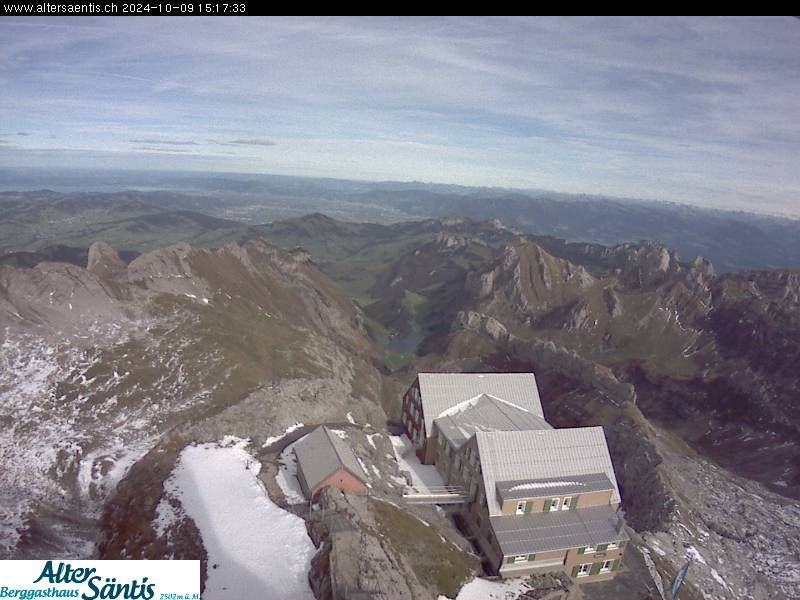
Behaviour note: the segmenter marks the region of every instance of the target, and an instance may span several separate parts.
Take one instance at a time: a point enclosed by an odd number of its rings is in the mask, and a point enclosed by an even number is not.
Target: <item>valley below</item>
[[[585,243],[523,232],[499,222],[446,217],[378,224],[341,221],[317,213],[257,225],[191,211],[141,221],[150,208],[130,203],[130,222],[104,225],[94,202],[73,205],[78,229],[53,220],[51,245],[11,249],[0,261],[0,557],[202,558],[205,586],[219,586],[204,518],[179,491],[202,448],[227,448],[229,460],[260,463],[258,493],[281,510],[303,519],[318,553],[308,559],[312,591],[323,598],[329,576],[331,523],[315,523],[279,484],[281,437],[302,424],[339,423],[371,477],[369,498],[325,497],[323,509],[339,516],[357,548],[365,548],[372,568],[355,579],[379,597],[454,598],[481,566],[448,512],[403,503],[404,471],[392,447],[392,425],[399,417],[401,393],[419,371],[535,371],[547,419],[557,427],[603,425],[608,440],[634,548],[625,570],[613,583],[586,585],[586,599],[666,597],[672,577],[687,560],[692,561],[682,599],[800,598],[800,276],[796,268],[717,271],[709,259],[682,260],[673,249],[655,242]],[[442,561],[433,572],[414,556],[425,551],[403,536],[421,520]]]

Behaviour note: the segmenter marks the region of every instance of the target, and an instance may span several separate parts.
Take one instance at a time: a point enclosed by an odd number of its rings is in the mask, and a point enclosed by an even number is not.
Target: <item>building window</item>
[[[523,500],[524,501],[519,501],[516,507],[516,514],[519,515],[524,514],[526,502]]]
[[[586,554],[594,553],[596,552],[596,548],[593,546],[587,546],[589,547],[585,547],[584,552]]]
[[[605,560],[602,565],[600,572],[601,573],[609,572],[612,568],[614,560]]]
[[[517,555],[508,558],[508,563],[511,564],[521,563],[528,562],[528,555]]]
[[[552,500],[551,498],[551,502],[549,510],[552,511],[558,511],[560,507],[560,499],[558,498],[553,498]]]
[[[612,542],[608,544],[607,545],[607,550],[617,549],[618,548],[618,544],[616,542]]]
[[[591,566],[591,564],[581,564],[579,567],[577,575],[578,577],[587,576],[590,574]]]
[[[572,499],[571,497],[564,497],[561,509],[564,510],[569,510],[570,508],[571,503]]]

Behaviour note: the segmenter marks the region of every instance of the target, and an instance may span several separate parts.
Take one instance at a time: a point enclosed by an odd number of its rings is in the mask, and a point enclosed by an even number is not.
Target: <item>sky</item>
[[[0,168],[19,166],[218,171],[377,180],[417,181],[549,190],[661,200],[800,217],[800,20],[791,18],[259,18],[3,18],[0,26]]]

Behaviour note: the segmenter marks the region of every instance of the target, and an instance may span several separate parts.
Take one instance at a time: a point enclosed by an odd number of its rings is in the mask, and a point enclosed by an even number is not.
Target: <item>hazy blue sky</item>
[[[790,18],[680,19],[393,19],[129,18],[18,19],[0,18],[0,165],[148,168],[256,172],[380,180],[418,180],[475,185],[523,187],[671,200],[705,205],[800,215],[800,20]]]

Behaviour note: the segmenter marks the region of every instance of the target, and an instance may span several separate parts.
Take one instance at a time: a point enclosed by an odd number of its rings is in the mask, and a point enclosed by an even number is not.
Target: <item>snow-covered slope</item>
[[[165,485],[164,508],[159,510],[159,527],[163,528],[181,517],[174,512],[174,500],[193,519],[199,528],[210,565],[204,595],[205,600],[313,600],[314,596],[309,586],[307,575],[315,548],[307,534],[304,520],[278,507],[271,501],[257,476],[262,466],[246,450],[248,441],[229,437],[218,443],[188,446],[181,454],[178,464]]]

